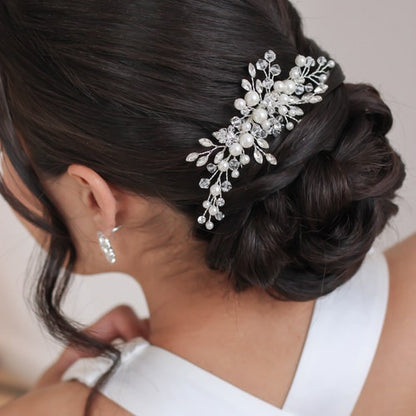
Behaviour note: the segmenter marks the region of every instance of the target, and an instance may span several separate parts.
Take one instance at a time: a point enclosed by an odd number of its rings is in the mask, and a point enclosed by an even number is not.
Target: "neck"
[[[150,333],[149,338],[150,343],[175,350],[186,344],[199,342],[205,345],[220,340],[224,343],[242,343],[246,339],[258,336],[264,337],[266,332],[273,332],[283,321],[285,326],[293,320],[309,306],[298,302],[282,302],[272,298],[261,288],[251,288],[239,293],[235,292],[228,281],[226,274],[209,269],[205,264],[199,247],[192,252],[188,251],[187,261],[183,262],[183,253],[179,253],[180,247],[176,246],[166,252],[170,254],[163,259],[159,256],[152,259],[140,257],[140,264],[136,263],[134,271],[129,272],[139,283],[145,295],[149,310]]]

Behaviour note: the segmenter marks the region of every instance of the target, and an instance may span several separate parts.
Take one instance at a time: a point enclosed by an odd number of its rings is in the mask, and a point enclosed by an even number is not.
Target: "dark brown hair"
[[[253,62],[268,49],[276,50],[283,75],[287,76],[297,54],[332,57],[304,34],[299,14],[287,0],[229,0],[221,2],[202,0],[70,0],[3,0],[0,4],[0,60],[3,97],[0,122],[2,146],[22,180],[44,206],[44,216],[40,219],[19,203],[1,182],[0,192],[15,210],[51,235],[49,254],[39,276],[36,300],[37,313],[55,337],[109,354],[118,363],[118,354],[115,349],[78,332],[76,324],[63,315],[60,306],[71,278],[76,252],[65,223],[43,190],[39,178],[61,176],[72,163],[87,165],[109,182],[140,195],[157,197],[191,219],[194,237],[206,241],[206,262],[211,268],[227,272],[236,291],[253,286],[264,288],[271,295],[282,300],[307,301],[330,292],[346,281],[356,272],[375,239],[398,208],[392,201],[405,176],[404,165],[385,137],[392,125],[392,114],[372,85],[346,83],[339,64],[331,71],[329,89],[321,103],[306,108],[302,122],[291,132],[271,141],[270,150],[279,161],[276,166],[251,163],[234,182],[224,209],[226,217],[210,232],[196,222],[207,192],[197,186],[204,170],[184,161],[187,153],[200,150],[198,140],[227,125],[235,112],[232,101],[242,95],[240,81],[246,75],[248,62]],[[21,133],[27,152],[23,148],[16,135],[16,129]]]

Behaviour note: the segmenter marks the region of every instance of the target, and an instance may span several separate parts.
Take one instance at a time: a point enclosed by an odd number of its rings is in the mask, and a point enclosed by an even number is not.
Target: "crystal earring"
[[[109,263],[114,264],[116,261],[116,256],[113,248],[111,245],[109,238],[105,236],[102,232],[98,231],[97,234],[98,239],[100,247]],[[120,226],[114,227],[111,232],[112,234],[116,231],[121,228],[121,224]]]

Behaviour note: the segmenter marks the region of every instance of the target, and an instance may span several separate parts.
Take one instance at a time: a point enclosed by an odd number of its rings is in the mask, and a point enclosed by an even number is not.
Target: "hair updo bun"
[[[227,231],[219,226],[208,247],[207,260],[211,267],[229,271],[236,290],[240,291],[251,286],[258,286],[268,289],[278,298],[299,301],[310,300],[330,292],[347,280],[356,272],[375,239],[383,229],[391,216],[397,213],[398,208],[392,201],[405,176],[404,167],[400,157],[391,147],[385,136],[392,124],[392,115],[374,87],[366,84],[344,84],[327,96],[319,107],[310,111],[301,122],[281,143],[275,151],[278,163],[273,171],[260,177],[233,195],[232,203],[241,207],[240,215],[234,213],[226,225]]]

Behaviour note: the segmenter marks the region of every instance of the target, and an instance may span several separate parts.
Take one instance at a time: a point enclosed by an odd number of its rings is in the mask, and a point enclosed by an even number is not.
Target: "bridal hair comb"
[[[210,138],[200,138],[199,143],[203,146],[212,149],[201,152],[192,152],[187,155],[186,161],[191,162],[196,161],[196,166],[200,167],[207,164],[206,168],[211,175],[209,178],[202,178],[199,183],[200,188],[209,189],[209,197],[201,203],[205,209],[204,213],[197,218],[198,224],[205,224],[206,229],[211,230],[213,226],[212,217],[219,221],[226,215],[219,209],[226,204],[222,192],[226,193],[232,189],[229,176],[229,171],[232,178],[239,178],[239,169],[251,162],[251,157],[246,153],[250,148],[254,149],[252,155],[257,163],[262,164],[265,158],[271,165],[276,165],[277,161],[274,155],[263,150],[269,148],[269,144],[265,139],[268,135],[279,136],[284,128],[289,131],[294,129],[295,123],[299,123],[305,112],[297,105],[308,104],[314,104],[323,100],[321,96],[328,88],[326,82],[329,76],[330,68],[335,68],[335,62],[322,56],[316,59],[299,55],[295,59],[295,66],[289,71],[289,78],[282,80],[275,80],[281,73],[281,67],[276,63],[272,64],[276,59],[276,53],[272,50],[267,50],[264,55],[264,59],[258,59],[255,66],[250,62],[247,69],[252,80],[242,79],[241,85],[243,89],[247,91],[244,98],[237,98],[234,102],[234,107],[241,112],[242,117],[235,116],[231,118],[229,126],[216,131],[211,135],[216,139],[214,143]],[[265,74],[264,80],[255,79],[257,73],[256,68]],[[207,165],[210,155],[217,150],[212,162]]]

